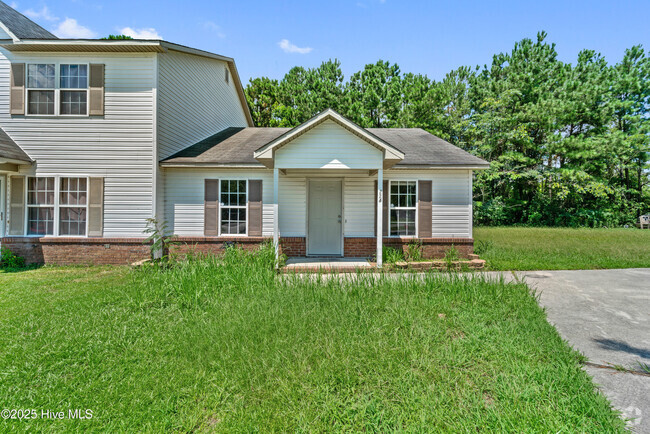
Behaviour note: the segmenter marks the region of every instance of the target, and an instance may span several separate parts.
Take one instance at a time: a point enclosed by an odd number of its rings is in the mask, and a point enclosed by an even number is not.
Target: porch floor
[[[292,257],[287,260],[285,265],[281,270],[285,272],[331,272],[335,273],[344,272],[354,272],[360,269],[371,269],[374,265],[368,260],[361,258],[312,257]]]

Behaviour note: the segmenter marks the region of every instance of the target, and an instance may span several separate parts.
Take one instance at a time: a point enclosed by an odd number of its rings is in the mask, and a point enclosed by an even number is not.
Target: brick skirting
[[[403,238],[383,237],[383,246],[395,248],[407,253],[409,244],[419,241],[422,245],[421,247],[422,257],[425,259],[434,259],[443,258],[452,245],[458,250],[460,257],[467,258],[469,254],[473,254],[473,247],[474,241],[470,238],[421,238],[417,239],[409,238]],[[344,240],[344,257],[374,257],[376,254],[376,238],[372,237],[346,237]]]
[[[150,257],[149,245],[143,243],[144,239],[134,238],[70,238],[30,237],[4,237],[1,242],[2,246],[9,248],[12,252],[24,258],[28,264],[85,265],[95,264],[118,265],[130,264]],[[219,254],[228,245],[234,245],[247,250],[257,249],[261,243],[272,241],[272,237],[177,237],[171,249],[175,254],[184,255],[190,252]],[[473,252],[473,239],[459,238],[421,238],[422,257],[427,259],[442,258],[452,244],[459,252],[460,256],[465,258]],[[344,257],[374,257],[376,253],[376,239],[371,237],[345,237],[344,242]],[[306,237],[282,237],[280,241],[281,252],[290,257],[306,256]],[[385,237],[383,241],[385,245],[407,252],[409,244],[416,240],[408,238],[393,238]]]
[[[35,237],[6,237],[1,240],[2,246],[8,248],[15,254],[24,258],[27,264],[81,265],[101,264],[106,265],[121,265],[128,264],[151,257],[149,245],[143,243],[144,239],[132,238],[65,238]]]

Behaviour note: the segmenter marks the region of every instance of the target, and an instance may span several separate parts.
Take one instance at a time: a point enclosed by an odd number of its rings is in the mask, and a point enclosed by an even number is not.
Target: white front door
[[[6,192],[5,194],[6,186],[5,176],[0,176],[0,237],[5,237],[6,217]]]
[[[331,255],[342,256],[342,180],[309,180],[309,191],[307,249],[307,255]]]

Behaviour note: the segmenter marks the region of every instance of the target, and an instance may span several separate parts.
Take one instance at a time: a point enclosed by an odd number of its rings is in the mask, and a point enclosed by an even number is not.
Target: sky
[[[489,64],[494,54],[511,51],[515,42],[525,38],[535,38],[538,31],[548,32],[548,41],[556,43],[560,60],[573,63],[582,49],[588,48],[600,53],[611,63],[619,62],[627,48],[640,43],[650,51],[650,1],[601,0],[497,1],[354,0],[302,1],[186,0],[182,1],[118,0],[107,1],[91,0],[4,0],[9,4],[58,36],[66,38],[91,38],[117,34],[127,34],[136,38],[161,39],[233,57],[243,82],[252,77],[266,76],[279,79],[293,66],[315,67],[329,59],[340,59],[345,77],[380,59],[399,64],[402,72],[422,73],[437,81],[443,79],[446,73],[459,67]]]

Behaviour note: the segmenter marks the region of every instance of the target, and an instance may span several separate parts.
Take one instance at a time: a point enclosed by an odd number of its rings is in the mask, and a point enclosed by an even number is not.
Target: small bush
[[[451,270],[456,269],[455,262],[459,261],[460,257],[459,252],[452,243],[450,248],[446,250],[444,258],[446,265],[447,270]]]
[[[0,251],[0,268],[8,270],[14,270],[21,269],[25,267],[25,259],[17,255],[12,252],[6,247],[2,247]]]
[[[420,261],[422,258],[422,241],[418,239],[412,241],[408,244],[407,251],[407,259],[410,261]]]
[[[382,251],[383,260],[385,263],[389,263],[393,264],[400,261],[404,261],[404,255],[402,251],[391,247],[383,246]]]

